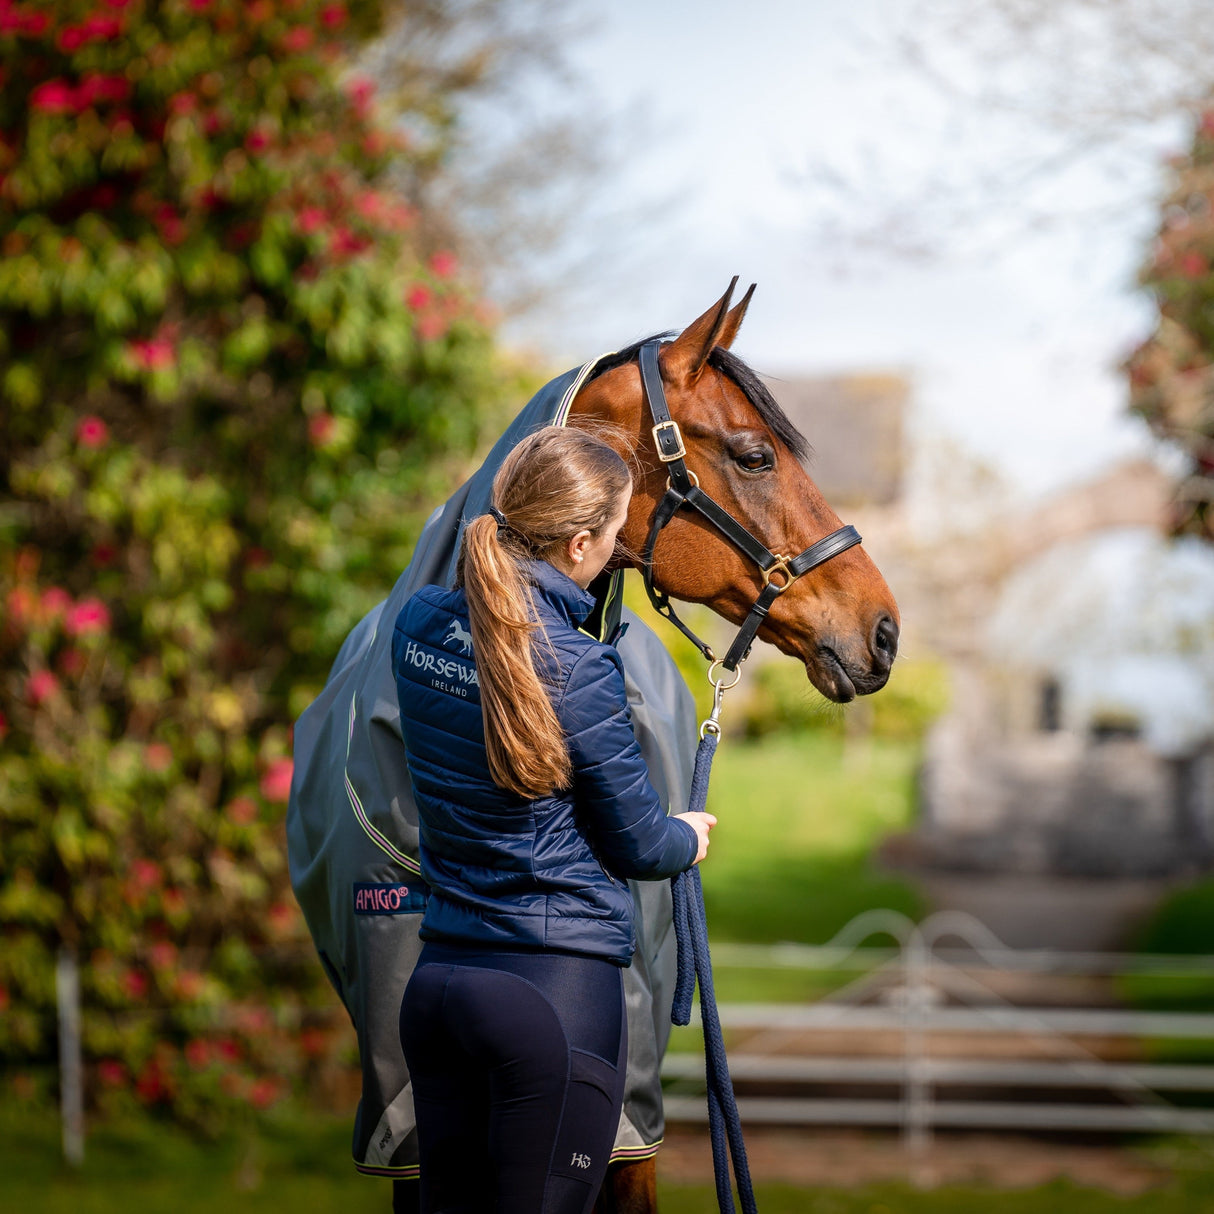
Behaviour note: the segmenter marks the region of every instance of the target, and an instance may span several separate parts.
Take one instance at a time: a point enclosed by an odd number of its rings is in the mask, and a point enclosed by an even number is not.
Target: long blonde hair
[[[521,441],[507,456],[493,481],[492,505],[506,520],[504,526],[486,513],[465,525],[457,570],[457,583],[465,588],[480,689],[488,765],[494,783],[529,799],[549,794],[570,784],[572,769],[563,731],[535,665],[535,645],[541,637],[524,561],[553,558],[576,533],[585,529],[597,536],[613,519],[631,479],[626,462],[608,444],[579,429],[549,425]]]

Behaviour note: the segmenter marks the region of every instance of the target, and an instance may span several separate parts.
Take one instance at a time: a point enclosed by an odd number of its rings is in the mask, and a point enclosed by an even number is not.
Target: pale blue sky
[[[612,113],[630,113],[628,162],[612,185],[618,203],[640,209],[639,224],[596,224],[582,236],[601,264],[624,266],[609,296],[580,309],[564,303],[532,318],[517,334],[569,364],[657,329],[682,327],[718,296],[734,272],[760,286],[736,349],[762,371],[784,374],[881,369],[904,370],[915,382],[912,434],[919,443],[947,434],[996,467],[1026,496],[1036,496],[1099,471],[1113,460],[1151,449],[1142,428],[1123,417],[1124,390],[1115,364],[1149,319],[1149,310],[1127,289],[1149,213],[1086,243],[1073,232],[1017,251],[944,265],[867,259],[814,245],[812,187],[797,175],[806,165],[849,162],[865,144],[878,146],[885,161],[915,174],[953,137],[946,118],[915,80],[891,70],[881,47],[884,18],[898,0],[803,3],[759,0],[743,9],[717,0],[675,4],[619,0],[594,6],[599,28],[575,50],[574,60],[585,84]]]

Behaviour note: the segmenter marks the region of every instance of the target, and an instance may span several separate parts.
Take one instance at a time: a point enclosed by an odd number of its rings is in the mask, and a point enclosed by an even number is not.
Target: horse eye
[[[770,469],[773,463],[768,453],[759,448],[736,457],[736,461],[741,468],[748,471],[758,471]]]

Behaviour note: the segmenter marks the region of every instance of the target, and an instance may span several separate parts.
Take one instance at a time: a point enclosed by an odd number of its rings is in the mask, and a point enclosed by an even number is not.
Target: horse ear
[[[731,347],[744,318],[748,307],[757,285],[752,283],[743,298],[728,312],[724,324],[715,344],[727,349]]]
[[[701,374],[713,347],[717,344],[729,318],[729,304],[739,277],[734,276],[729,287],[721,299],[685,329],[663,353],[662,364],[667,378],[673,383],[694,384]]]

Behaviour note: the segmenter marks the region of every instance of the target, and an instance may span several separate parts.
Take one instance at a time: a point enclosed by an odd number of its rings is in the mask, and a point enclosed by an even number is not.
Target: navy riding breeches
[[[421,1207],[423,1214],[582,1214],[591,1209],[606,1170],[622,1105],[626,1054],[626,1027],[621,969],[611,961],[556,953],[499,952],[427,943],[406,989],[401,1010],[401,1038],[412,1081],[420,1159]]]

